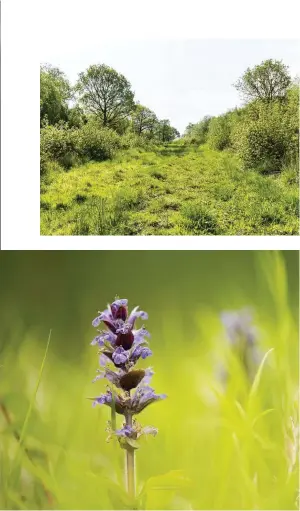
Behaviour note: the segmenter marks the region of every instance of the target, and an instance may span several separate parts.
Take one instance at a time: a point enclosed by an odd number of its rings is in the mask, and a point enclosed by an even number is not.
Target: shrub
[[[198,145],[206,143],[210,124],[212,120],[212,118],[208,116],[205,116],[201,121],[193,125],[190,125],[187,130],[187,138],[189,143],[194,144],[198,144]]]
[[[298,107],[292,95],[291,101],[275,101],[271,103],[257,102],[249,108],[244,120],[237,124],[233,136],[235,147],[241,159],[244,168],[256,169],[262,173],[280,172],[287,163],[294,160],[298,152]]]
[[[208,135],[207,139],[208,143],[212,149],[221,150],[225,149],[231,145],[231,121],[229,113],[221,116],[213,118],[209,125]]]
[[[99,161],[110,159],[114,156],[116,152],[121,146],[121,140],[119,135],[111,129],[107,128],[99,127],[97,121],[91,120],[81,128],[78,131],[77,149],[83,160],[85,159]]]
[[[65,169],[70,169],[72,166],[81,164],[89,160],[101,161],[112,158],[121,146],[120,137],[111,129],[99,127],[98,123],[94,121],[90,121],[79,129],[73,128],[70,129],[67,124],[62,123],[55,126],[47,126],[41,129],[40,150],[40,165],[42,177],[47,171],[47,162],[54,161],[58,163]]]
[[[40,144],[41,176],[46,172],[47,161],[53,160],[59,163],[63,168],[68,169],[73,165],[78,162],[78,130],[74,129],[68,129],[67,125],[62,123],[62,124],[54,126],[49,125],[41,129]]]
[[[121,139],[120,144],[121,142],[121,148],[126,150],[129,149],[136,148],[151,149],[155,143],[149,139],[146,135],[138,135],[134,133],[129,131],[122,136]]]

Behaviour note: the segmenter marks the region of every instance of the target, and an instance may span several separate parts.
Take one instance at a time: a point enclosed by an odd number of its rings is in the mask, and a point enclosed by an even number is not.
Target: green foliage
[[[47,123],[53,125],[60,121],[67,121],[68,117],[68,101],[72,95],[72,89],[64,73],[48,64],[41,66],[40,75],[40,111],[41,125]]]
[[[182,214],[184,218],[184,223],[190,232],[196,235],[216,235],[220,234],[218,225],[216,220],[211,213],[209,208],[205,208],[202,204],[198,204],[194,202],[185,204],[182,209]]]
[[[46,172],[46,164],[49,160],[53,160],[60,164],[63,168],[67,169],[71,168],[75,163],[79,164],[80,160],[78,150],[78,130],[74,129],[68,129],[68,124],[60,124],[62,125],[51,126],[47,126],[41,130],[40,143],[41,176]]]
[[[247,101],[257,99],[269,102],[285,97],[288,89],[291,83],[291,78],[288,71],[288,66],[284,65],[282,61],[280,61],[269,59],[251,69],[249,67],[235,85],[236,88]]]
[[[142,134],[146,135],[150,138],[152,138],[154,133],[155,125],[157,124],[158,120],[154,112],[148,108],[142,105],[136,104],[132,117],[133,131],[138,135],[142,135]]]
[[[84,201],[84,205],[76,209],[75,218],[75,223],[72,232],[73,235],[113,235],[115,230],[119,233],[125,234],[122,230],[126,221],[127,215],[126,211],[121,203],[109,201],[100,197],[95,197],[93,196]],[[77,204],[79,203],[77,199]]]
[[[41,175],[46,174],[47,164],[50,161],[54,161],[60,164],[63,168],[68,169],[77,164],[83,163],[89,160],[101,161],[112,158],[115,154],[117,149],[121,147],[120,138],[114,131],[108,128],[101,128],[96,120],[90,120],[79,129],[73,128],[69,129],[68,124],[64,124],[53,126],[47,126],[41,130],[40,147],[41,171]]]
[[[127,79],[112,68],[103,64],[101,65],[92,65],[84,72],[80,73],[78,81],[76,85],[76,91],[78,92],[80,101],[90,113],[96,114],[101,121],[104,127],[116,128],[120,122],[122,123],[134,109],[134,95],[131,89],[131,85]]]
[[[293,111],[289,102],[273,101],[272,103],[256,102],[246,111],[246,115],[242,122],[237,123],[233,137],[236,149],[245,168],[254,168],[263,173],[279,172],[288,161],[292,161],[296,156],[298,152],[298,130],[297,111],[295,103]]]
[[[230,146],[231,140],[231,129],[230,116],[227,114],[221,116],[213,118],[209,124],[208,135],[207,139],[208,143],[213,149],[222,150]]]
[[[79,128],[83,126],[88,120],[88,118],[85,114],[83,109],[77,105],[72,108],[69,108],[68,113],[68,119],[67,119],[69,127],[71,128],[76,127],[74,128]]]
[[[97,121],[90,121],[82,127],[78,132],[78,144],[79,154],[81,154],[84,160],[89,159],[87,160],[101,161],[112,158],[116,153],[117,149],[119,149],[121,145],[120,138],[116,133],[116,132],[108,128],[100,128]]]
[[[175,128],[170,125],[170,121],[166,119],[165,119],[158,122],[155,127],[155,137],[158,141],[162,143],[169,142],[173,141],[176,138],[180,136],[180,134]]]
[[[119,151],[113,159],[97,163],[88,163],[80,167],[71,169],[68,173],[60,172],[55,173],[50,183],[43,186],[41,198],[41,233],[49,235],[71,235],[76,227],[78,215],[89,225],[89,233],[98,231],[93,223],[96,213],[90,202],[91,196],[105,199],[105,233],[125,235],[169,235],[222,234],[233,235],[266,234],[297,235],[299,231],[299,191],[296,179],[298,169],[289,167],[281,175],[262,175],[254,170],[242,171],[240,160],[231,152],[214,151],[206,146],[194,147],[179,140],[170,144],[145,150],[141,146]],[[77,194],[88,197],[81,204],[76,200]],[[117,220],[107,220],[110,215]],[[120,209],[122,213],[118,221]]]
[[[129,131],[123,135],[120,140],[121,148],[124,149],[130,149],[137,148],[150,149],[156,141],[150,139],[147,135],[142,134],[138,135],[132,132]]]
[[[212,119],[210,116],[205,116],[201,121],[195,124],[191,124],[191,122],[187,127],[185,133],[185,137],[186,137],[189,143],[198,144],[203,144],[207,142],[207,138],[210,124]]]

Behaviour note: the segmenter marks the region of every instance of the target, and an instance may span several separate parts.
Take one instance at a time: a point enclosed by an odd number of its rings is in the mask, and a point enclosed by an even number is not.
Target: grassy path
[[[298,185],[284,174],[280,176],[263,176],[253,171],[242,171],[235,156],[228,152],[213,151],[205,146],[195,149],[175,142],[152,152],[146,152],[136,149],[120,154],[115,160],[99,163],[90,163],[65,173],[54,174],[50,183],[42,186],[41,205],[41,234],[52,235],[172,235],[261,234],[298,234]]]

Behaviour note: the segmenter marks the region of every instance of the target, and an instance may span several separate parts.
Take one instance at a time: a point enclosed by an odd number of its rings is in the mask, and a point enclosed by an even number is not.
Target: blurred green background
[[[129,299],[129,309],[138,305],[150,315],[144,324],[151,333],[150,345],[154,356],[138,363],[140,367],[154,367],[153,386],[157,392],[167,392],[168,399],[149,407],[137,417],[142,425],[152,425],[159,428],[159,436],[142,441],[136,456],[138,489],[143,491],[143,500],[135,506],[148,509],[294,509],[297,504],[297,452],[298,396],[299,253],[295,251],[86,251],[5,252],[0,252],[0,376],[0,435],[1,473],[0,508],[6,509],[121,509],[130,506],[122,492],[125,454],[114,441],[107,443],[105,428],[110,413],[107,407],[92,408],[86,397],[98,395],[105,390],[105,382],[91,383],[98,366],[97,349],[89,345],[95,334],[90,321],[117,296]],[[275,348],[268,356],[251,403],[238,371],[231,367],[231,376],[236,385],[229,391],[223,391],[216,375],[217,364],[226,364],[226,340],[219,316],[223,310],[234,310],[251,306],[259,334],[261,354]],[[35,398],[35,388],[50,329],[52,334],[41,382]],[[26,452],[20,448],[15,434],[23,431]],[[34,403],[26,427],[22,430],[31,399]]]

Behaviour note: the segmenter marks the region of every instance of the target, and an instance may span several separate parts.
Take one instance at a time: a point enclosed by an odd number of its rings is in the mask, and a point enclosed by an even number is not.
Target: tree
[[[79,99],[90,113],[96,114],[101,121],[104,127],[110,127],[116,129],[119,122],[123,123],[125,119],[129,116],[134,107],[134,95],[131,89],[131,85],[125,77],[106,65],[92,65],[86,71],[79,74],[79,78],[76,86],[76,90],[79,94]]]
[[[190,136],[192,132],[194,127],[197,124],[193,123],[189,123],[186,128],[184,134],[184,136]]]
[[[171,126],[170,125],[170,121],[166,119],[163,120],[159,121],[158,122],[156,132],[157,137],[160,142],[169,142],[180,136],[180,134],[177,129]]]
[[[159,122],[154,112],[148,108],[140,104],[136,104],[134,112],[132,116],[133,128],[134,132],[139,135],[142,135],[142,133],[152,134],[156,123]]]
[[[77,105],[73,106],[75,107],[69,108],[68,115],[68,124],[70,128],[74,127],[76,128],[80,128],[85,124],[88,122],[88,118],[85,114],[82,108]]]
[[[48,64],[41,65],[40,74],[40,112],[41,126],[46,120],[48,124],[53,125],[62,120],[67,122],[68,114],[68,102],[72,96],[72,90],[69,82],[62,71]]]
[[[202,120],[197,123],[193,124],[194,123],[189,123],[185,130],[184,136],[189,138],[190,141],[194,143],[202,144],[206,142],[207,137],[211,120],[213,118],[209,116],[205,116]]]
[[[246,101],[258,99],[270,102],[276,99],[285,97],[288,89],[291,83],[291,78],[288,72],[288,67],[281,61],[269,59],[256,66],[252,69],[248,68],[242,77],[237,82],[234,86],[241,94]]]

